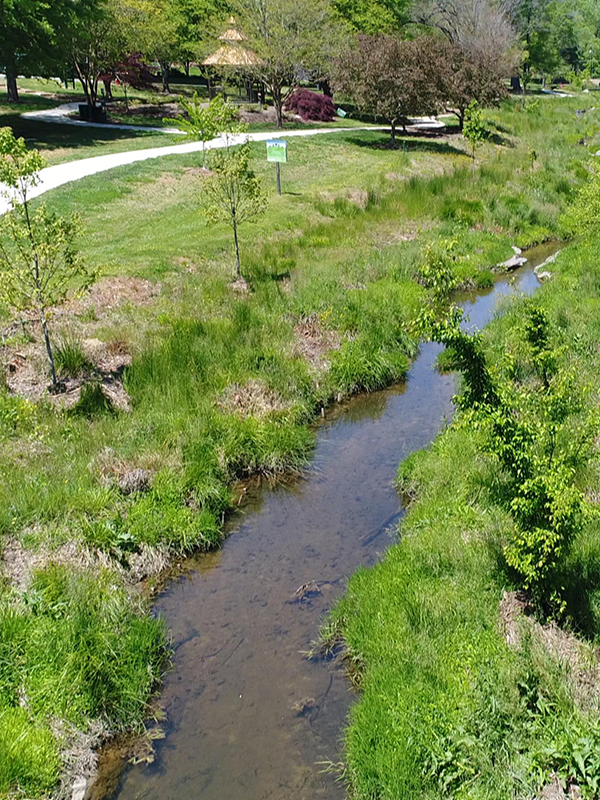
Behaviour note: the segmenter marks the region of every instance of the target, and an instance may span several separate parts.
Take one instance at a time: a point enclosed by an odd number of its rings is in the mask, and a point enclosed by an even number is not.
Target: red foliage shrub
[[[286,108],[291,111],[298,114],[303,120],[320,121],[324,122],[333,120],[336,115],[336,110],[331,98],[327,96],[305,89],[298,89],[291,95],[286,104]]]

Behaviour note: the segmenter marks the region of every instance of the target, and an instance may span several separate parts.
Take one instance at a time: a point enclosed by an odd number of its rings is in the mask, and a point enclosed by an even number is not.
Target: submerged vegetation
[[[152,573],[174,555],[219,545],[235,481],[253,474],[277,475],[306,463],[315,437],[309,425],[325,405],[361,390],[375,390],[403,377],[418,346],[417,323],[427,305],[445,303],[456,288],[490,286],[493,267],[508,259],[511,245],[525,246],[562,234],[560,215],[586,176],[587,149],[578,144],[576,100],[546,100],[532,107],[518,99],[485,116],[492,134],[481,148],[474,181],[463,139],[453,134],[437,139],[400,139],[401,149],[389,150],[384,133],[346,132],[294,141],[291,162],[284,168],[284,197],[270,199],[267,212],[240,240],[246,292],[231,285],[235,262],[226,225],[202,226],[195,200],[205,178],[192,156],[178,156],[125,168],[111,181],[96,176],[48,195],[49,211],[86,208],[87,262],[104,275],[86,300],[77,300],[55,319],[57,368],[69,383],[68,395],[49,398],[43,391],[48,376],[36,364],[40,333],[28,320],[11,321],[5,308],[7,385],[0,390],[0,443],[3,465],[0,512],[5,574],[1,592],[0,748],[10,748],[10,768],[0,750],[0,795],[18,787],[30,797],[48,794],[59,778],[65,734],[56,717],[84,732],[98,718],[112,731],[143,722],[167,652],[163,629],[128,585]],[[359,796],[373,797],[463,780],[450,774],[456,766],[439,767],[448,752],[468,750],[481,703],[490,697],[485,680],[497,687],[500,717],[516,697],[511,680],[526,665],[515,652],[505,662],[492,656],[506,649],[496,626],[502,548],[480,543],[475,530],[502,530],[508,511],[480,491],[475,502],[469,492],[479,479],[495,481],[491,457],[476,446],[484,432],[461,427],[436,444],[436,454],[415,458],[410,485],[439,468],[444,493],[418,522],[419,499],[404,530],[414,551],[397,576],[389,565],[401,560],[395,549],[380,569],[357,576],[337,616],[353,654],[367,665],[365,691],[348,738],[352,784]],[[386,692],[400,696],[390,676],[402,662],[401,682],[419,681],[393,719],[393,737],[372,732],[388,724]],[[378,641],[370,614],[377,603],[403,604],[403,591],[412,610],[399,612]],[[373,602],[356,600],[360,587],[388,570],[391,592]],[[384,666],[371,717],[369,687],[372,666],[385,649],[398,660]],[[273,179],[260,145],[249,147],[249,164],[260,180]],[[413,735],[414,749],[397,749],[417,714],[424,738]],[[438,760],[423,768],[433,782],[421,783],[416,765],[426,749]],[[466,726],[465,741],[443,743],[456,733],[459,716]],[[459,664],[482,676],[475,693]],[[472,531],[473,548],[463,548],[461,536]],[[35,647],[44,636],[57,644],[52,649]],[[561,596],[566,604],[575,584],[565,583]],[[580,536],[576,535],[568,559],[577,558]],[[551,330],[561,332],[563,324],[550,313]],[[450,579],[440,590],[435,582],[447,569]],[[445,508],[447,486],[453,487],[451,508]],[[393,784],[382,785],[379,762]],[[577,717],[577,731],[586,731],[584,718]],[[429,626],[442,638],[428,640]],[[532,167],[531,146],[540,154]]]

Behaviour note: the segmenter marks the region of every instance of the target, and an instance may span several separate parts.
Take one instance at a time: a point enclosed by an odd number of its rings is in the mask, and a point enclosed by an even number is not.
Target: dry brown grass
[[[235,414],[243,418],[250,416],[264,418],[272,414],[284,411],[289,407],[286,403],[277,393],[273,391],[261,380],[251,379],[244,386],[234,382],[226,388],[217,401],[218,406],[227,413]]]
[[[341,342],[341,336],[335,331],[325,329],[320,323],[317,315],[313,314],[308,317],[301,318],[294,327],[295,339],[295,351],[297,355],[306,359],[313,368],[318,371],[324,371],[330,366],[328,356],[331,351],[339,349]]]

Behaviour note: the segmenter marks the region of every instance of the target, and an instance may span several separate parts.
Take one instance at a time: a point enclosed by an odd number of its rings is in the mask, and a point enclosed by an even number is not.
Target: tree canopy
[[[410,0],[333,0],[333,7],[340,16],[354,31],[368,34],[385,33],[390,33],[398,30],[408,22],[409,16]]]
[[[0,0],[0,66],[6,71],[9,102],[18,102],[17,74],[45,74],[62,66],[69,60],[65,50],[65,42],[64,33],[79,21],[83,23],[99,11],[103,0]]]
[[[441,106],[436,67],[439,56],[436,40],[431,37],[420,37],[414,40],[403,40],[398,37],[384,34],[372,36],[359,35],[356,39],[336,61],[333,70],[334,86],[353,100],[361,111],[389,121],[391,125],[391,137],[394,142],[397,123],[405,127],[409,117],[436,112]]]

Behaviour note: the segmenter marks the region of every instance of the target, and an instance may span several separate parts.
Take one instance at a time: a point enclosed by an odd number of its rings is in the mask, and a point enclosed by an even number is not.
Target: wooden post
[[[276,161],[277,188],[278,194],[280,197],[282,193],[281,188],[281,178],[280,163]]]

